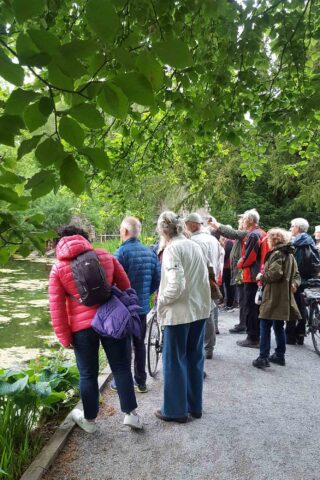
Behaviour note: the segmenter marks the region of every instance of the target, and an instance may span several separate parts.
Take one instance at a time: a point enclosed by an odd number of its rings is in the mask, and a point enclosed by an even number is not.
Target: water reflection
[[[40,262],[20,261],[15,260],[8,263],[4,268],[0,268],[0,368],[10,366],[36,356],[46,345],[48,339],[54,338],[50,322],[47,293],[48,277],[52,264]]]

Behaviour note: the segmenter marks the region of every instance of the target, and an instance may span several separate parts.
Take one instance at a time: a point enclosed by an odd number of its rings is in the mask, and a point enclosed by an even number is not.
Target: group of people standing
[[[206,229],[200,215],[192,213],[183,219],[172,211],[162,212],[156,227],[161,240],[155,249],[140,243],[141,222],[135,217],[126,217],[121,224],[120,231],[121,244],[114,256],[102,249],[94,249],[84,231],[72,225],[61,228],[56,244],[57,261],[51,271],[49,281],[49,301],[53,327],[62,346],[74,350],[80,375],[80,391],[84,411],[74,410],[72,414],[75,422],[90,434],[96,430],[96,419],[99,408],[98,374],[99,370],[98,352],[100,343],[105,351],[113,376],[112,388],[118,392],[125,425],[138,429],[143,427],[142,419],[136,412],[137,405],[135,393],[147,393],[145,334],[146,330],[146,316],[150,309],[150,297],[155,291],[158,318],[163,328],[163,403],[155,413],[160,420],[186,423],[189,416],[199,419],[202,415],[202,394],[204,374],[204,357],[211,360],[218,330],[218,306],[214,300],[213,287],[219,277],[223,278],[224,250],[218,239],[220,235],[234,240],[229,252],[229,267],[228,283],[236,286],[240,307],[239,323],[229,332],[234,333],[247,332],[247,338],[236,343],[242,347],[260,347],[260,355],[253,365],[262,368],[268,365],[270,361],[284,365],[285,346],[284,321],[292,320],[295,339],[302,335],[296,322],[301,316],[296,301],[301,284],[293,248],[287,232],[281,229],[272,229],[267,235],[259,226],[259,216],[257,210],[249,210],[240,217],[238,231],[211,218]],[[135,288],[139,300],[141,332],[140,338],[127,336],[121,339],[101,336],[92,329],[91,323],[99,305],[87,306],[81,303],[72,271],[72,261],[84,252],[95,252],[110,285],[115,285],[121,290]],[[299,218],[291,223],[300,233],[294,231],[294,243],[300,244],[305,232]],[[277,347],[275,354],[270,357],[270,332],[272,324],[276,335]],[[256,302],[258,285],[264,285],[260,310]],[[134,376],[131,372],[132,349],[134,354]],[[213,284],[208,278],[213,275]]]

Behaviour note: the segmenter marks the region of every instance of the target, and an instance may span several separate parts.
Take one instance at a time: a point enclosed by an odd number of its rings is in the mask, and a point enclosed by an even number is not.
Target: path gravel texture
[[[117,394],[107,389],[104,395],[105,402],[100,413],[97,433],[90,436],[76,427],[64,449],[49,472],[44,475],[44,480],[261,480],[320,480],[320,358],[313,349],[311,338],[307,338],[304,346],[287,346],[287,367],[273,365],[264,371],[252,367],[252,360],[258,356],[258,350],[238,347],[235,340],[246,338],[242,335],[231,335],[227,330],[237,322],[237,312],[220,315],[220,330],[213,360],[207,360],[205,368],[208,375],[204,389],[204,414],[201,420],[192,420],[185,424],[163,423],[154,416],[154,411],[161,406],[162,392],[161,372],[155,380],[149,379],[148,384],[150,391],[146,394],[138,394],[139,412],[144,416],[145,428],[143,432],[135,432],[122,425],[123,415],[119,409]]]

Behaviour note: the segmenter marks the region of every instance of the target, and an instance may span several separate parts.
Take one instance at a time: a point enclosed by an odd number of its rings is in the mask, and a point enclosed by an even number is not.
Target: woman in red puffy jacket
[[[90,307],[79,303],[70,297],[80,298],[73,276],[70,261],[82,253],[94,250],[105,272],[108,283],[124,290],[130,287],[129,279],[119,262],[107,251],[100,249],[94,249],[88,240],[87,234],[83,230],[72,225],[68,225],[59,229],[59,238],[56,245],[56,255],[57,261],[52,268],[49,279],[49,300],[52,323],[55,332],[61,344],[65,347],[74,350],[80,375],[80,391],[84,412],[75,409],[72,414],[74,421],[88,433],[93,433],[96,429],[95,421],[99,408],[99,393],[98,384],[99,362],[98,354],[100,342],[105,350],[110,367],[115,377],[122,410],[125,414],[124,424],[134,428],[142,428],[142,421],[135,411],[137,406],[128,352],[130,348],[130,337],[126,337],[120,340],[109,337],[100,337],[91,327],[91,323],[99,305]]]

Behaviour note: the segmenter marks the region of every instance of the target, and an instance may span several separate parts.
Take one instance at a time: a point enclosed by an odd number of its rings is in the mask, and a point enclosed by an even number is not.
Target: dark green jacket
[[[262,301],[260,308],[259,317],[263,319],[288,321],[291,320],[296,320],[301,318],[294,296],[292,289],[292,285],[298,287],[300,284],[300,278],[295,258],[293,257],[294,249],[291,244],[283,244],[278,246],[266,255],[265,264],[265,269],[261,279],[264,286]]]
[[[239,279],[242,273],[242,270],[237,269],[237,264],[242,255],[242,241],[248,233],[248,230],[237,230],[228,225],[224,225],[220,224],[219,231],[221,235],[229,239],[235,240],[232,249],[230,253],[231,277],[230,284],[233,285],[241,283]]]

